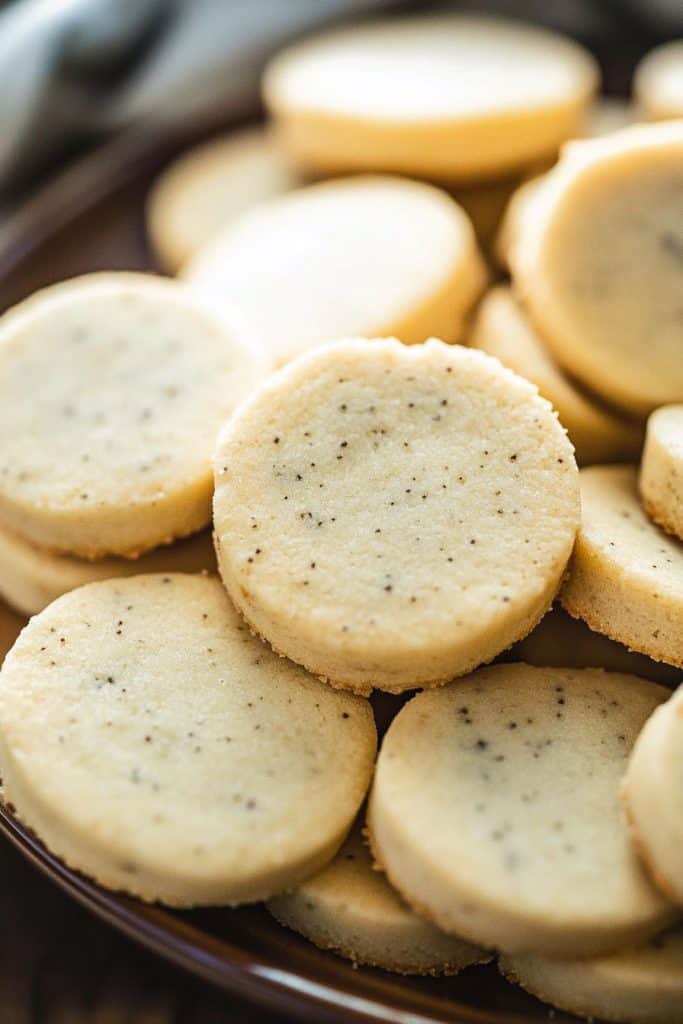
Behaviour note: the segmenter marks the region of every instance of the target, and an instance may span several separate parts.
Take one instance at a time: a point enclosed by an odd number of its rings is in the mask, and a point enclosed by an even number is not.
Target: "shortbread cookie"
[[[25,621],[17,615],[8,607],[0,602],[0,667],[6,654],[9,649],[10,649],[24,625]]]
[[[611,671],[631,674],[667,685],[676,685],[683,681],[682,669],[655,661],[626,647],[591,629],[582,620],[573,618],[558,606],[552,609],[528,636],[515,645],[511,653],[512,660],[521,661],[538,666],[585,668],[601,668]]]
[[[683,689],[679,691],[650,718],[637,741],[630,759],[621,791],[636,846],[657,884],[669,898],[683,907],[683,863],[681,859],[683,843]]]
[[[683,122],[652,125],[640,125],[597,139],[572,143],[531,202],[530,216],[524,215],[518,244],[512,244],[510,255],[514,284],[546,344],[569,372],[598,394],[632,414],[645,415],[657,406],[683,400],[683,370],[680,301],[683,272],[683,204],[681,200],[683,153]]]
[[[487,947],[509,952],[536,952],[554,956],[588,956],[644,940],[672,920],[676,913],[651,883],[633,851],[620,811],[618,789],[630,748],[648,715],[669,693],[663,688],[634,676],[608,673],[595,669],[551,669],[512,664],[489,667],[440,689],[420,693],[396,716],[383,741],[370,800],[368,822],[373,853],[391,881],[411,905],[444,929]]]
[[[654,412],[648,420],[645,448],[643,454],[639,483],[640,492],[646,509],[651,518],[669,533],[683,540],[683,404],[661,408]]]
[[[6,800],[52,852],[107,887],[171,905],[235,904],[267,898],[320,869],[337,851],[363,800],[372,773],[376,740],[371,708],[364,700],[331,690],[251,637],[215,577],[157,574],[93,583],[64,595],[29,623],[5,661],[0,680],[0,766]]]
[[[271,201],[242,216],[196,257],[184,271],[184,277],[213,302],[236,303],[279,365],[315,345],[349,335],[395,335],[406,343],[420,343],[432,333],[452,342],[460,337],[464,318],[484,286],[486,275],[470,222],[458,205],[447,194],[429,185],[396,178],[360,177],[313,185]]]
[[[648,53],[637,67],[634,79],[634,94],[639,107],[646,117],[657,120],[683,118],[683,38],[665,43]]]
[[[491,291],[480,306],[470,339],[470,344],[496,357],[505,365],[537,386],[540,392],[555,408],[575,447],[577,461],[580,465],[598,462],[631,461],[639,455],[643,440],[642,425],[615,414],[581,391],[564,373],[546,350],[540,338],[509,288],[501,286]]]
[[[489,956],[481,949],[441,931],[428,921],[414,913],[391,887],[382,872],[374,869],[369,851],[357,824],[333,861],[319,873],[301,883],[297,888],[277,896],[269,902],[268,909],[279,922],[304,936],[320,948],[332,950],[356,963],[379,967],[402,974],[455,974],[469,965],[489,960]]]
[[[253,628],[278,650],[334,684],[366,694],[374,687],[394,692],[441,683],[490,659],[532,628],[549,606],[565,571],[579,516],[577,471],[570,444],[550,407],[529,384],[483,353],[434,341],[409,348],[392,339],[342,341],[310,353],[264,383],[221,432],[215,458],[214,523],[220,572],[230,594]]]
[[[564,140],[577,134],[599,79],[595,62],[585,50],[565,37],[512,20],[466,15],[392,19],[336,30],[299,42],[277,55],[266,70],[263,88],[265,103],[280,129],[283,144],[302,168],[328,172],[378,170],[464,181],[496,178],[553,154]]]
[[[539,998],[573,1014],[628,1024],[672,1024],[683,1019],[683,928],[677,927],[653,938],[643,946],[597,958],[566,961],[528,955],[501,958],[500,967],[505,976]]]
[[[147,225],[152,244],[164,268],[174,273],[211,238],[238,215],[255,204],[288,191],[300,183],[300,179],[270,133],[260,129],[250,129],[212,140],[191,150],[172,163],[155,183],[147,202]]]
[[[261,353],[247,342],[240,326],[224,311],[220,319],[204,311],[184,285],[142,274],[106,273],[77,278],[37,293],[0,319],[0,523],[35,543],[65,553],[94,559],[108,554],[131,556],[199,530],[210,522],[211,456],[219,426],[266,370]]]
[[[216,571],[215,555],[210,531],[206,530],[171,545],[165,545],[142,555],[139,559],[107,558],[91,561],[54,553],[31,543],[18,534],[0,527],[0,597],[24,615],[35,615],[62,594],[88,583],[111,578],[158,572],[185,572]]]
[[[533,203],[540,194],[540,190],[548,174],[544,173],[537,175],[522,183],[513,193],[507,205],[493,246],[497,263],[504,269],[510,273],[515,262],[514,251],[528,230],[527,224],[529,220],[533,225]]]
[[[570,614],[583,620],[593,629],[651,658],[679,667],[683,666],[683,547],[652,523],[640,505],[637,493],[637,471],[634,467],[596,466],[581,471],[582,521],[570,566],[569,577],[560,595],[561,603]]]

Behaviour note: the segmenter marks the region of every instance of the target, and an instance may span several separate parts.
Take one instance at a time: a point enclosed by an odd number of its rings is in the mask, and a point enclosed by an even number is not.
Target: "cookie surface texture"
[[[619,784],[632,743],[652,710],[669,695],[666,689],[636,677],[593,670],[547,669],[512,663],[485,668],[444,688],[420,693],[397,716],[383,740],[369,805],[368,825],[374,856],[406,900],[441,927],[485,946],[511,952],[533,951],[555,956],[586,956],[641,940],[663,928],[676,914],[650,881],[632,849],[618,799]]]
[[[4,440],[0,474],[0,523],[35,543],[62,552],[90,558],[114,555],[132,556],[202,529],[210,520],[212,451],[220,424],[267,369],[260,351],[247,345],[241,327],[206,313],[182,284],[141,274],[105,273],[78,278],[41,291],[7,313],[0,323],[0,434]]]
[[[51,851],[104,886],[171,905],[235,904],[267,898],[322,867],[335,853],[357,813],[371,778],[377,737],[370,707],[364,700],[331,690],[254,639],[230,604],[216,577],[157,574],[89,584],[60,598],[31,621],[5,661],[0,680],[0,759],[5,797]]]
[[[328,171],[382,170],[450,180],[471,181],[499,177],[553,154],[563,140],[577,134],[598,79],[595,62],[581,47],[553,33],[505,19],[467,16],[437,16],[388,20],[331,32],[296,44],[274,58],[264,75],[264,99],[279,128],[283,145],[304,168]]]
[[[322,347],[270,378],[225,427],[216,446],[214,520],[219,567],[229,593],[253,628],[278,650],[334,684],[365,694],[374,687],[395,692],[444,682],[484,662],[527,633],[549,607],[563,575],[579,518],[577,473],[571,446],[551,409],[532,386],[483,353],[433,340],[422,346],[406,347],[393,340],[353,340]]]

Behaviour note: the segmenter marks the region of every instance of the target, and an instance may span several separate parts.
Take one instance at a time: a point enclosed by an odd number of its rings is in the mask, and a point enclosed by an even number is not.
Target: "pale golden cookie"
[[[205,311],[185,286],[149,275],[112,272],[88,275],[39,291],[0,319],[0,523],[38,545],[93,560],[110,554],[134,557],[147,550],[198,531],[210,521],[212,451],[219,426],[268,369],[260,350],[250,345],[236,315],[232,320],[226,306],[220,318]]]
[[[216,578],[176,574],[140,576],[94,583],[64,595],[31,620],[5,661],[0,678],[0,767],[6,801],[54,854],[106,887],[176,906],[240,903],[266,899],[320,869],[337,852],[364,798],[373,770],[377,734],[368,702],[334,691],[253,639]]]
[[[207,242],[237,216],[259,202],[288,191],[300,184],[300,179],[270,133],[262,129],[250,129],[214,139],[192,149],[173,162],[156,181],[147,200],[147,225],[152,244],[163,266],[173,274]]]
[[[634,843],[655,882],[668,897],[683,908],[683,862],[680,855],[683,844],[683,690],[679,689],[670,700],[653,714],[642,731],[634,747],[623,782],[622,795],[633,834]]]
[[[398,713],[383,740],[369,804],[368,825],[373,853],[391,881],[408,902],[442,928],[485,946],[508,952],[533,952],[565,957],[594,955],[644,940],[675,919],[675,911],[651,883],[633,851],[619,805],[618,786],[632,745],[650,712],[669,695],[667,690],[637,677],[589,669],[536,668],[518,663],[484,668],[441,689],[421,692]]]
[[[579,517],[578,476],[570,444],[550,407],[530,385],[481,352],[436,341],[408,348],[391,339],[342,341],[316,350],[269,379],[240,409],[221,432],[215,457],[214,523],[220,571],[229,593],[252,627],[279,651],[336,685],[367,694],[374,686],[394,692],[441,683],[486,661],[530,631],[550,605],[564,574]]]
[[[639,488],[647,512],[654,521],[669,533],[683,540],[683,404],[661,408],[653,413],[648,421],[645,447],[642,460],[639,482]]]
[[[546,350],[541,339],[509,288],[501,286],[490,291],[480,306],[469,339],[471,345],[496,357],[506,366],[535,384],[543,396],[553,405],[574,446],[578,465],[600,462],[631,461],[639,455],[643,440],[642,425],[613,413],[577,387],[565,374]]]
[[[673,1024],[683,1019],[683,928],[677,927],[653,938],[642,946],[598,958],[574,960],[553,960],[540,956],[526,955],[501,958],[500,967],[505,976],[539,998],[573,1014],[626,1024]]]
[[[680,315],[681,285],[683,278],[683,125],[683,121],[636,126],[597,139],[571,143],[523,210],[518,230],[508,245],[514,285],[540,334],[561,365],[588,388],[631,415],[646,415],[659,405],[683,400],[683,332]]]
[[[654,120],[683,118],[683,39],[678,39],[663,44],[650,51],[637,67],[634,79],[634,95],[638,105],[646,117]]]
[[[88,583],[111,578],[157,572],[187,572],[216,571],[215,555],[210,531],[206,530],[180,541],[151,550],[138,559],[106,558],[91,561],[54,553],[31,543],[18,534],[0,527],[0,597],[24,615],[35,615],[62,594]]]
[[[459,206],[445,192],[424,183],[389,177],[354,177],[310,186],[265,203],[237,220],[195,257],[182,273],[185,279],[212,304],[236,304],[278,365],[309,349],[340,337],[394,335],[405,343],[420,343],[433,334],[455,342],[461,335],[465,318],[485,284],[486,274],[470,222]]]
[[[518,642],[512,650],[512,660],[522,661],[532,665],[581,668],[602,668],[610,671],[631,674],[670,686],[683,682],[683,675],[681,669],[655,661],[626,647],[591,629],[584,622],[569,615],[560,606],[555,606],[526,638]]]
[[[642,508],[637,495],[637,472],[634,467],[596,466],[581,471],[582,522],[577,537],[568,577],[559,598],[569,613],[583,620],[593,629],[651,658],[680,668],[683,663],[683,546],[652,523]]]
[[[266,70],[263,86],[264,100],[278,127],[285,147],[302,167],[319,171],[390,171],[451,180],[470,181],[503,176],[555,153],[562,141],[577,134],[599,78],[593,57],[571,40],[534,26],[502,18],[453,14],[413,18],[398,18],[333,30],[293,45],[276,56]]]
[[[294,889],[277,896],[268,903],[268,909],[280,923],[298,932],[322,949],[330,949],[357,963],[383,968],[401,974],[455,974],[471,964],[482,962],[490,958],[482,949],[444,933],[412,911],[389,884],[382,872],[373,868],[372,859],[358,823],[332,862],[319,873],[306,880]]]

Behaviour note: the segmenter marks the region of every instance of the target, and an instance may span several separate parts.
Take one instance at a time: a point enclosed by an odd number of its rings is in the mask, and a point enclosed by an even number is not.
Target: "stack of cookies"
[[[263,89],[278,132],[218,142],[172,168],[152,193],[148,220],[155,249],[181,281],[129,274],[94,275],[47,289],[0,318],[0,591],[20,612],[36,613],[7,654],[0,676],[0,764],[5,800],[54,853],[106,887],[176,907],[264,902],[278,922],[356,962],[407,974],[451,974],[495,958],[506,977],[553,1004],[577,1013],[638,1024],[683,1020],[683,826],[680,693],[671,695],[683,674],[683,122],[633,127],[567,145],[553,169],[515,193],[497,245],[511,279],[485,292],[492,274],[470,219],[451,194],[454,187],[508,189],[579,133],[597,82],[593,60],[571,42],[508,22],[458,16],[364,26],[298,44],[271,63]],[[293,188],[308,176],[353,175]]]

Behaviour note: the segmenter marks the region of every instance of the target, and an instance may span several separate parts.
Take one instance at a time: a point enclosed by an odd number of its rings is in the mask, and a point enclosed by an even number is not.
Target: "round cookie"
[[[25,620],[21,618],[5,605],[0,602],[0,668],[6,654],[10,649],[14,643],[19,633],[25,624]]]
[[[484,286],[486,274],[470,222],[458,205],[444,192],[426,184],[397,178],[357,177],[308,186],[266,203],[238,219],[193,259],[182,275],[211,302],[237,304],[278,365],[320,343],[353,335],[377,336],[391,333],[406,343],[420,343],[433,333],[455,342],[462,332],[463,321]]]
[[[279,651],[335,685],[366,693],[375,687],[393,692],[442,683],[481,664],[530,631],[550,605],[564,573],[579,519],[577,472],[570,444],[550,407],[529,384],[483,353],[437,341],[410,347],[386,340],[346,340],[311,352],[265,382],[226,425],[216,446],[214,520],[219,568],[230,595],[254,629]]]
[[[677,927],[653,938],[644,946],[597,958],[566,961],[530,955],[501,958],[500,969],[505,976],[539,998],[573,1014],[628,1024],[668,1024],[683,1019],[683,928]]]
[[[382,873],[374,868],[369,851],[357,823],[332,862],[319,873],[301,883],[297,888],[274,897],[268,904],[268,909],[279,922],[304,936],[320,948],[332,950],[356,963],[378,967],[398,973],[430,975],[455,974],[469,965],[485,961],[490,958],[482,949],[444,933],[412,911],[391,887]]]
[[[589,669],[549,669],[513,664],[488,667],[438,690],[425,691],[410,701],[394,720],[382,743],[369,805],[368,825],[374,856],[407,902],[442,928],[485,946],[508,952],[536,952],[558,957],[587,956],[641,941],[665,927],[676,913],[649,881],[632,848],[618,802],[619,783],[631,746],[648,716],[669,692],[637,677]]]
[[[681,669],[655,661],[626,647],[591,629],[581,620],[572,617],[557,605],[548,613],[528,636],[516,644],[512,651],[511,659],[542,667],[602,668],[610,671],[631,674],[670,686],[679,684],[683,679]]]
[[[596,466],[581,471],[582,523],[577,536],[568,579],[559,595],[562,605],[573,616],[584,620],[589,627],[655,660],[679,667],[683,666],[683,547],[651,522],[640,505],[637,493],[637,471],[634,467]]]
[[[272,652],[249,634],[216,578],[179,574],[139,576],[90,584],[61,597],[29,623],[5,661],[0,686],[0,764],[5,798],[51,851],[104,886],[172,905],[235,904],[268,898],[321,868],[336,853],[364,798],[372,772],[377,738],[369,703],[334,691]]]
[[[683,404],[661,408],[654,412],[648,420],[645,445],[640,471],[639,488],[647,513],[655,522],[669,533],[683,540]]]
[[[0,527],[0,598],[25,615],[34,615],[64,593],[91,582],[117,577],[159,572],[216,572],[215,555],[210,531],[206,530],[180,541],[151,550],[138,559],[106,558],[93,561],[57,554],[33,544],[18,534]]]
[[[543,343],[509,288],[500,285],[487,294],[478,311],[469,340],[471,345],[497,358],[506,366],[535,384],[543,396],[553,405],[575,448],[577,461],[580,465],[597,462],[628,461],[637,457],[642,447],[643,431],[641,426],[615,414],[581,391],[560,369],[546,350]]]
[[[509,246],[514,284],[542,337],[557,359],[572,375],[606,400],[634,415],[646,415],[656,406],[683,400],[683,361],[681,357],[680,294],[683,271],[683,204],[680,199],[683,152],[683,122],[637,126],[597,139],[571,143],[559,163],[546,177],[522,218],[517,243]]]
[[[683,38],[662,44],[648,53],[637,67],[634,79],[634,95],[638,105],[645,116],[653,120],[676,119],[683,118]]]
[[[219,426],[267,369],[261,352],[247,343],[245,333],[225,309],[220,320],[203,309],[184,285],[142,274],[101,273],[70,280],[37,293],[0,319],[0,523],[32,542],[65,553],[95,559],[107,554],[134,557],[149,549],[201,530],[210,520],[211,488],[211,455]]]
[[[468,15],[438,15],[429,17],[399,18],[338,29],[296,43],[276,56],[266,70],[263,85],[264,100],[279,129],[283,144],[300,167],[323,172],[382,170],[450,180],[469,181],[500,177],[553,154],[564,140],[577,134],[599,79],[595,62],[585,50],[565,37],[512,20]]]
[[[683,907],[683,866],[680,855],[683,838],[683,755],[683,690],[679,689],[667,704],[656,710],[645,726],[634,747],[623,782],[622,794],[635,845],[655,882],[668,897]]]
[[[156,181],[147,200],[146,212],[148,232],[155,251],[163,267],[174,273],[211,238],[238,215],[255,204],[293,189],[301,181],[270,133],[262,129],[250,129],[214,139],[192,149],[173,162]]]

